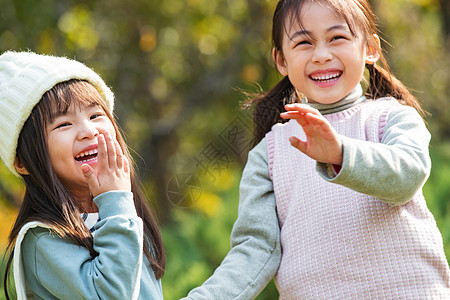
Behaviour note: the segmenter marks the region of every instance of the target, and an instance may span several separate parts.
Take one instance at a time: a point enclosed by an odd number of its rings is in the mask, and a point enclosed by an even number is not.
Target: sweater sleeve
[[[322,177],[331,182],[345,186],[354,190],[377,198],[392,205],[401,205],[407,203],[421,188],[430,174],[431,162],[428,151],[430,135],[421,117],[411,106],[400,106],[389,113],[383,135],[380,143],[357,140],[342,136],[344,154],[342,167],[337,175],[331,173],[329,165],[318,163],[317,168]]]
[[[238,217],[233,227],[231,235],[231,249],[221,264],[210,278],[201,286],[192,290],[185,299],[254,299],[275,275],[278,269],[281,259],[280,232],[276,210],[275,199],[272,183],[270,179],[267,160],[267,148],[265,139],[249,153],[248,161],[244,170],[240,185],[240,199]]]
[[[29,231],[25,236],[22,247],[27,285],[38,298],[49,299],[136,299],[139,294],[143,255],[143,223],[137,216],[134,206],[132,193],[121,191],[112,191],[97,196],[94,200],[98,207],[101,220],[96,225],[96,232],[94,236],[94,248],[99,255],[93,259],[87,249],[79,246],[67,238],[62,238],[47,228],[36,228]]]

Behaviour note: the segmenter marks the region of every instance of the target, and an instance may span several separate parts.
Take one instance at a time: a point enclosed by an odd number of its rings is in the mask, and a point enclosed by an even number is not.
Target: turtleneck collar
[[[342,99],[334,103],[329,104],[313,103],[308,103],[305,98],[301,99],[301,102],[319,110],[321,114],[325,115],[328,114],[339,112],[351,107],[360,103],[367,99],[363,95],[363,89],[359,83],[349,94]]]

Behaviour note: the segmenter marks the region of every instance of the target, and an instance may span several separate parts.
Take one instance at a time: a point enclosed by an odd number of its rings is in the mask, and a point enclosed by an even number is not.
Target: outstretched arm
[[[399,106],[389,113],[381,142],[378,143],[353,139],[337,134],[328,121],[315,109],[303,104],[292,104],[286,106],[287,112],[280,114],[284,119],[294,119],[302,126],[307,138],[306,142],[294,137],[290,138],[291,144],[305,154],[317,161],[318,170],[323,178],[331,182],[345,186],[359,192],[370,195],[393,205],[399,205],[404,204],[411,200],[424,183],[429,175],[431,166],[428,150],[430,135],[421,117],[412,107],[404,106]],[[339,165],[339,173],[329,172],[332,166]]]
[[[239,214],[232,231],[231,238],[231,249],[221,264],[210,278],[201,286],[191,291],[186,299],[239,299],[246,300],[255,298],[270,281],[277,272],[281,258],[280,233],[272,184],[269,173],[267,162],[267,147],[264,140],[251,151],[244,171],[240,186],[240,193]]]

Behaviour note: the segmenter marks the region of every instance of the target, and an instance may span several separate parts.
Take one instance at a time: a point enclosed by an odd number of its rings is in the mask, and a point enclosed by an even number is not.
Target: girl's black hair
[[[27,223],[33,221],[39,221],[51,225],[54,232],[60,236],[73,239],[77,244],[88,249],[93,258],[98,255],[93,247],[93,236],[82,220],[80,208],[73,196],[61,182],[54,171],[49,159],[46,138],[46,125],[51,123],[56,115],[67,112],[71,105],[85,106],[93,103],[102,107],[110,119],[115,129],[117,139],[127,158],[132,162],[130,154],[118,127],[104,100],[100,96],[96,89],[88,82],[80,80],[71,80],[56,84],[52,89],[45,93],[40,101],[34,108],[30,116],[26,121],[21,131],[18,141],[17,158],[30,175],[22,175],[26,188],[24,198],[14,225],[9,236],[9,242],[6,253],[10,251],[6,266],[4,280],[4,289],[6,298],[10,299],[8,292],[9,282],[9,274],[14,253],[14,243],[21,228]],[[144,225],[144,234],[148,247],[144,247],[144,254],[158,279],[164,275],[166,256],[161,236],[155,217],[149,207],[146,199],[143,194],[131,162],[131,177],[132,189],[136,210]]]
[[[272,30],[272,37],[273,49],[279,55],[283,55],[282,50],[283,37],[288,28],[297,22],[302,26],[300,18],[303,4],[307,3],[316,2],[329,6],[345,19],[353,35],[363,34],[368,46],[378,50],[382,67],[377,65],[365,65],[369,72],[369,79],[366,97],[373,99],[390,96],[396,98],[400,103],[414,107],[424,117],[426,113],[419,102],[409,91],[390,71],[383,53],[372,37],[378,33],[374,14],[367,0],[279,0],[273,15]],[[254,128],[253,145],[259,143],[274,124],[287,122],[278,115],[284,111],[284,104],[297,102],[295,90],[287,75],[267,93],[258,95],[245,103],[244,108],[254,108],[253,113]]]

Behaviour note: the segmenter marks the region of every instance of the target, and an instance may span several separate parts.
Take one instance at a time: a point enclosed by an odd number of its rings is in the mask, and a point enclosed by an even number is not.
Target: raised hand
[[[101,133],[98,137],[98,143],[97,168],[96,173],[92,167],[86,164],[82,165],[81,168],[89,186],[91,193],[94,197],[105,192],[115,190],[120,190],[131,191],[130,168],[128,159],[124,156],[121,148],[117,140],[113,139],[110,133],[106,132],[103,136]]]
[[[296,103],[294,104],[285,105],[286,112],[279,114],[284,119],[295,119],[302,127],[306,135],[307,141],[302,141],[295,137],[290,137],[291,145],[313,159],[319,162],[334,164],[338,165],[342,164],[343,155],[342,144],[341,140],[329,122],[321,115],[319,111],[305,104]]]

